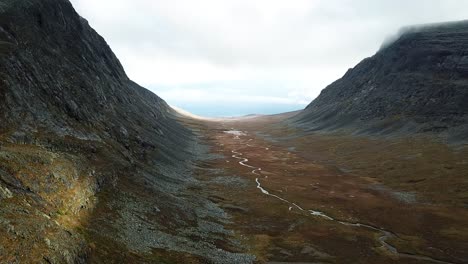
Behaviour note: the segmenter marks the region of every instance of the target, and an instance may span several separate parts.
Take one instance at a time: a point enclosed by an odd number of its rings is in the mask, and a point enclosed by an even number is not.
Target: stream
[[[256,176],[255,181],[259,190],[264,194],[277,199],[289,205],[289,210],[296,208],[313,216],[320,217],[346,226],[363,228],[378,232],[381,234],[378,240],[381,245],[386,251],[392,255],[395,255],[399,257],[404,258],[427,261],[434,263],[457,264],[453,262],[449,262],[429,257],[430,256],[412,254],[408,253],[400,252],[393,246],[388,243],[387,240],[398,236],[394,233],[385,229],[366,224],[349,222],[336,219],[320,211],[312,210],[307,210],[298,205],[297,204],[277,195],[273,194],[262,186],[260,181],[262,168],[253,166],[245,163],[250,159],[243,157],[243,154],[237,150],[231,150],[233,158],[240,160],[238,163],[243,166],[253,170],[250,172]],[[234,139],[239,140],[241,136],[247,136],[246,132],[232,130],[223,132],[234,135]],[[265,176],[261,179],[266,180],[269,176]],[[249,147],[255,147],[249,144],[245,144]],[[265,148],[265,150],[269,150],[269,148]],[[247,141],[252,141],[252,138]]]

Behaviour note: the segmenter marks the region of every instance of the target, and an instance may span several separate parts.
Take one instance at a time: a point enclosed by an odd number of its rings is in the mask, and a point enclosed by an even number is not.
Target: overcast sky
[[[460,0],[334,0],[131,0],[71,0],[78,12],[103,36],[120,59],[130,78],[153,91],[171,104],[200,115],[217,116],[228,116],[255,113],[275,113],[303,108],[329,84],[343,75],[346,70],[377,51],[385,38],[395,33],[404,25],[467,19],[468,1]]]

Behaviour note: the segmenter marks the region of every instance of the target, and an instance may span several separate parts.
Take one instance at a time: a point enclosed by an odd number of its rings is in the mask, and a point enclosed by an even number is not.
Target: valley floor
[[[114,152],[109,152],[109,146],[92,141],[69,144],[66,152],[29,144],[4,143],[0,149],[0,179],[3,187],[0,191],[0,263],[243,263],[458,263],[468,263],[468,148],[464,146],[449,146],[430,138],[373,138],[323,134],[307,134],[300,130],[289,127],[282,121],[288,114],[273,116],[255,116],[239,119],[206,120],[198,118],[180,118],[181,122],[192,129],[193,134],[182,138],[180,149],[171,157],[166,149],[156,148],[130,163]]]
[[[225,239],[240,241],[239,247],[219,240],[217,247],[230,252],[242,252],[255,256],[255,261],[261,263],[468,263],[468,152],[466,148],[453,148],[426,138],[398,139],[374,139],[333,135],[305,134],[277,123],[286,116],[271,116],[245,119],[207,121],[187,119],[182,121],[198,131],[202,141],[210,147],[210,152],[220,158],[203,162],[195,172],[196,178],[205,184],[190,191],[211,200],[226,212],[229,218],[224,227],[233,232]],[[204,261],[192,259],[195,263]]]

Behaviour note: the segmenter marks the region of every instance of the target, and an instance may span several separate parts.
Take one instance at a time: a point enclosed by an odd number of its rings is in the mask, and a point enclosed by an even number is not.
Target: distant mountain
[[[388,40],[375,55],[365,59],[352,69],[348,70],[344,76],[324,89],[319,96],[303,111],[289,121],[309,131],[340,131],[348,133],[378,135],[406,135],[418,133],[434,134],[455,142],[468,141],[468,21],[455,22],[408,27],[403,29],[394,37]]]

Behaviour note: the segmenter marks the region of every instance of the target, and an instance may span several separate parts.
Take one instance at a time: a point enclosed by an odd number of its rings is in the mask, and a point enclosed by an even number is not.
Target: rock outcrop
[[[343,77],[330,85],[301,113],[290,120],[309,131],[345,131],[349,133],[372,135],[408,135],[424,133],[437,135],[454,142],[467,141],[468,135],[468,21],[410,27],[403,29],[391,43],[385,43],[375,55],[365,59],[355,67],[347,71]]]

